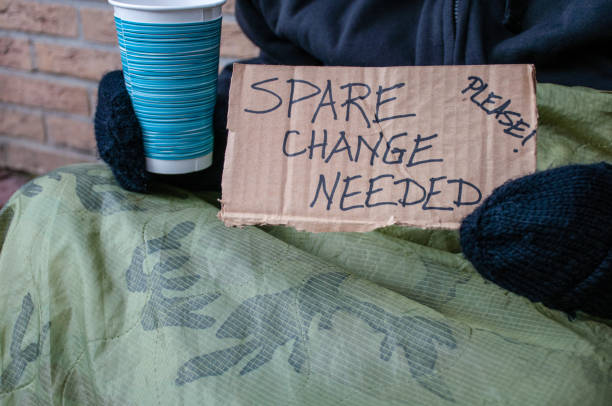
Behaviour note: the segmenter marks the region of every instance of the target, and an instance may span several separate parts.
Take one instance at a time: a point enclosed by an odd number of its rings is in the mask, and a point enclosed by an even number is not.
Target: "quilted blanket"
[[[0,403],[4,405],[332,405],[612,405],[612,322],[579,313],[575,319],[513,294],[483,279],[461,254],[457,232],[392,226],[367,233],[307,233],[284,227],[226,228],[217,218],[217,194],[195,193],[160,185],[153,196],[122,191],[105,165],[89,164],[61,168],[26,184],[0,212]],[[539,84],[538,168],[543,169],[570,163],[612,161],[612,94],[581,88]]]

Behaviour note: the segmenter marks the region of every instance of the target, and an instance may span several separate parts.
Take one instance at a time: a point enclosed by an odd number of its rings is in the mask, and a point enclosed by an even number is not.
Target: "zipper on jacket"
[[[453,0],[452,5],[453,5],[452,16],[453,29],[456,33],[457,28],[457,24],[459,17],[459,6],[460,0]]]

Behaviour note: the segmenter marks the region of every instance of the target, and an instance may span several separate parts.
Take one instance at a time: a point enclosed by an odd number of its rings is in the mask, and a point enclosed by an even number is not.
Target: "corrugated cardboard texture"
[[[228,123],[229,134],[222,185],[222,208],[219,216],[227,225],[284,224],[311,231],[366,231],[392,224],[398,224],[431,228],[458,228],[462,219],[473,210],[498,186],[508,180],[536,171],[536,109],[534,68],[530,65],[445,66],[368,68],[241,65],[236,63],[231,84]]]

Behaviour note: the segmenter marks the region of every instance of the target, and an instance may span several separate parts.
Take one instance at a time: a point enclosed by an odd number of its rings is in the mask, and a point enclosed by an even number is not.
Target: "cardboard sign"
[[[536,167],[536,132],[537,120],[534,66],[528,65],[441,66],[369,68],[241,65],[235,63],[231,86],[228,119],[229,133],[222,184],[222,207],[219,217],[228,225],[283,224],[310,231],[366,231],[393,224],[435,228],[458,228],[462,219],[471,212],[498,186],[510,179],[532,173]]]

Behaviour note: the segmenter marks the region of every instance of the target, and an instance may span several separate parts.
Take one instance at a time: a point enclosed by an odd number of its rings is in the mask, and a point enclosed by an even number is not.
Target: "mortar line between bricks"
[[[91,115],[85,115],[54,110],[47,109],[43,107],[28,106],[6,102],[0,101],[0,109],[9,110],[26,114],[33,115],[47,116],[55,116],[83,123],[93,124],[93,119],[95,114],[95,110]]]
[[[76,8],[83,7],[87,7],[101,9],[112,9],[112,7],[109,3],[105,1],[85,0],[33,0],[21,0],[27,2],[34,2],[48,4],[55,4],[72,6]]]
[[[84,48],[84,47],[98,50],[109,51],[115,51],[119,54],[119,48],[117,44],[108,44],[89,41],[85,39],[62,37],[54,36],[46,34],[22,32],[23,31],[16,31],[4,29],[0,29],[0,36],[18,39],[29,39],[33,41],[49,43],[66,46],[77,47]]]
[[[92,120],[96,113],[94,108],[95,104],[92,101],[92,97],[93,89],[87,89],[87,99],[89,115],[90,120]]]
[[[77,8],[76,14],[77,28],[77,40],[82,43],[85,39],[84,40],[84,35],[82,22],[81,11],[80,13],[81,8]]]
[[[43,145],[50,145],[50,141],[48,132],[47,115],[43,113],[42,117],[43,131]]]
[[[34,115],[39,115],[56,116],[84,123],[93,123],[93,119],[92,116],[47,109],[40,107],[28,106],[6,102],[0,101],[0,109],[12,110],[17,112]]]
[[[76,8],[93,8],[105,10],[112,10],[112,6],[106,1],[86,0],[34,0],[35,2],[49,4],[55,4],[72,6]],[[227,13],[223,15],[233,16],[234,14]],[[32,2],[32,0],[23,0],[27,2]]]
[[[97,101],[98,93],[96,89],[88,89],[88,97],[90,113],[88,117],[90,122],[93,122],[96,114],[97,106]]]
[[[27,106],[16,104],[0,101],[0,108],[17,111],[17,112],[29,114],[44,114],[44,108],[42,107]]]
[[[28,36],[27,40],[28,40],[29,51],[31,62],[31,71],[37,71],[38,69],[36,54],[35,49],[34,41],[30,38]]]
[[[34,80],[36,79],[50,81],[59,84],[84,88],[89,89],[96,89],[100,80],[90,80],[67,76],[64,74],[56,74],[48,72],[44,72],[40,71],[32,72],[23,71],[12,68],[4,67],[0,66],[0,74],[6,74]]]
[[[45,152],[61,155],[70,158],[81,159],[91,161],[92,157],[99,160],[98,156],[93,154],[88,154],[78,151],[66,146],[58,147],[33,141],[10,137],[4,135],[0,135],[0,145],[5,144],[10,144],[39,150]]]
[[[47,116],[54,116],[72,120],[77,122],[93,124],[93,120],[90,116],[71,113],[59,111],[51,110],[44,110],[43,113]]]

